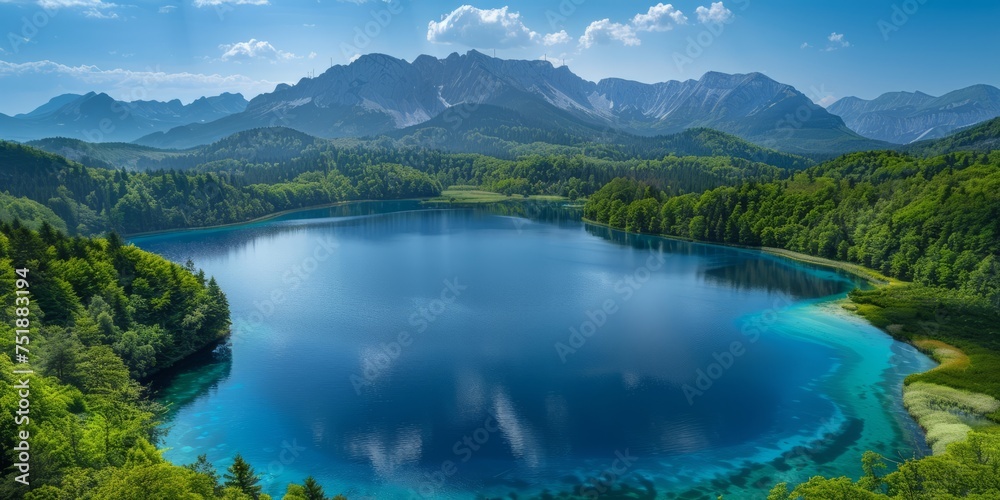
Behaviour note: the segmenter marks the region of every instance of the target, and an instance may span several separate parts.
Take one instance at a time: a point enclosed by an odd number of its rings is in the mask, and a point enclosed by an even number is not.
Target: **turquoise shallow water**
[[[777,481],[803,481],[816,474],[858,476],[860,453],[870,448],[892,457],[923,453],[922,438],[898,402],[903,377],[933,365],[927,358],[832,304],[858,284],[849,276],[755,252],[632,235],[580,223],[560,210],[539,211],[534,221],[495,209],[424,210],[414,202],[353,205],[287,215],[280,219],[238,227],[157,235],[132,240],[139,246],[182,263],[189,258],[216,278],[228,295],[235,323],[230,356],[186,364],[162,379],[161,400],[171,404],[166,458],[186,464],[203,452],[222,470],[238,451],[263,474],[266,492],[280,495],[287,483],[312,474],[331,492],[343,492],[351,498],[410,498],[537,497],[545,492],[589,498],[706,498],[756,498]]]

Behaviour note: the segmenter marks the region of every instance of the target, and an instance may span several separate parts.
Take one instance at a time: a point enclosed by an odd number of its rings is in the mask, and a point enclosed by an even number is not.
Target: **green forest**
[[[856,263],[898,279],[960,290],[1000,302],[1000,201],[1000,153],[956,153],[923,159],[893,152],[853,153],[796,174],[790,178],[768,183],[750,181],[739,186],[722,187],[695,194],[672,196],[646,183],[626,178],[615,179],[589,198],[584,210],[587,219],[630,231],[666,235],[711,242],[780,248],[815,256]]]
[[[751,247],[770,247],[862,266],[866,277],[883,284],[870,290],[851,292],[851,309],[900,340],[921,343],[927,340],[961,348],[961,362],[942,357],[938,368],[906,378],[907,387],[957,388],[971,392],[959,399],[971,400],[977,392],[1000,399],[1000,222],[1000,153],[967,151],[924,157],[889,151],[849,154],[770,183],[752,180],[738,186],[725,186],[698,193],[671,195],[650,184],[623,176],[610,182],[586,200],[584,218],[631,232],[661,234],[685,239]],[[962,438],[969,428],[961,415],[976,415],[976,410],[946,398],[928,400],[936,415],[920,422],[928,431],[928,442],[940,439],[940,432],[959,432],[941,452],[924,458],[896,462],[895,472],[884,474],[892,459],[870,452],[862,458],[860,480],[816,477],[801,485],[776,485],[768,500],[808,498],[999,498],[1000,490],[1000,411],[980,415],[993,423]]]
[[[741,183],[748,178],[774,180],[786,175],[786,169],[732,156],[671,156],[650,160],[609,160],[583,156],[530,156],[511,161],[475,154],[450,154],[431,150],[355,147],[339,148],[297,132],[284,130],[254,130],[231,137],[188,155],[167,157],[156,161],[157,168],[136,172],[88,166],[24,145],[0,141],[0,170],[7,195],[36,201],[56,213],[71,234],[93,235],[113,230],[122,234],[243,222],[281,211],[352,200],[423,198],[438,196],[444,186],[471,185],[507,195],[555,195],[573,199],[589,195],[617,176],[627,176],[653,184],[666,193],[679,194]]]
[[[221,474],[203,459],[182,467],[165,462],[156,446],[164,431],[158,426],[166,408],[150,400],[142,382],[181,359],[223,341],[229,333],[229,309],[226,297],[215,281],[189,266],[181,266],[122,242],[114,232],[103,238],[69,237],[42,218],[36,231],[18,223],[0,223],[0,271],[6,284],[0,292],[3,303],[0,342],[0,403],[5,408],[18,407],[19,393],[26,384],[32,399],[24,420],[17,420],[13,411],[0,414],[0,468],[4,476],[0,497],[39,500],[147,498],[152,499],[261,499],[259,479],[252,466],[237,456],[232,466]],[[30,432],[30,491],[14,481],[18,474],[18,432]],[[325,499],[322,487],[309,477],[304,484],[289,484],[287,499]],[[15,318],[29,326],[30,336],[14,335]],[[10,356],[18,345],[29,363],[15,363]],[[14,374],[14,370],[30,366],[34,375]],[[18,289],[31,291],[26,295],[15,294]]]
[[[999,120],[939,140],[892,151],[851,153],[822,163],[768,151],[722,133],[699,128],[664,138],[605,144],[560,136],[517,146],[495,142],[455,154],[427,146],[466,140],[425,128],[371,141],[325,141],[287,129],[259,129],[241,133],[192,151],[169,153],[124,145],[86,146],[79,163],[28,145],[0,141],[0,270],[6,283],[16,283],[15,269],[29,268],[31,340],[31,378],[32,490],[16,489],[15,415],[1,415],[3,498],[53,499],[100,498],[262,498],[259,474],[237,454],[228,470],[218,470],[204,458],[180,467],[161,458],[159,422],[166,409],[151,400],[143,383],[191,354],[216,346],[229,334],[229,307],[220,286],[192,265],[177,265],[125,243],[118,235],[242,222],[283,211],[346,201],[437,197],[449,186],[470,186],[508,196],[547,195],[586,200],[582,216],[590,221],[629,231],[723,244],[780,249],[861,266],[886,285],[850,293],[854,311],[902,341],[942,341],[968,354],[967,365],[949,365],[909,377],[906,384],[931,383],[1000,397],[1000,165],[1000,152],[993,151]],[[872,451],[859,459],[860,479],[818,477],[800,485],[777,484],[767,498],[1000,498],[1000,436],[995,425],[969,432],[967,439],[947,445],[946,452],[897,463]],[[16,286],[3,288],[0,402],[16,407],[15,348]],[[285,499],[323,499],[329,497],[312,477],[288,486]],[[506,151],[493,157],[481,153],[490,148]],[[124,157],[133,168],[113,168]],[[58,147],[83,147],[54,139]],[[984,415],[999,424],[1000,413]]]

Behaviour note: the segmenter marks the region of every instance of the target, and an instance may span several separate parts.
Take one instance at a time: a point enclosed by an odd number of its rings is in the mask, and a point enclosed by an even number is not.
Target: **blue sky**
[[[706,71],[741,72],[761,71],[825,104],[851,94],[869,99],[889,90],[919,90],[935,95],[976,83],[1000,85],[1000,68],[995,53],[1000,44],[1000,1],[889,0],[678,0],[668,3],[631,0],[482,1],[471,3],[419,0],[0,0],[0,71],[0,113],[23,113],[64,92],[104,91],[120,100],[180,98],[184,102],[225,91],[241,91],[249,98],[282,82],[293,83],[312,72],[320,73],[332,63],[345,64],[358,53],[382,52],[408,60],[425,53],[440,57],[474,48],[503,58],[548,59],[590,80],[613,76],[649,82],[698,78]]]

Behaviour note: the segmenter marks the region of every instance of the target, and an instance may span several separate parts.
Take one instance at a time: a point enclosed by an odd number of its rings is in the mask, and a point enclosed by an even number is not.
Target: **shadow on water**
[[[291,212],[274,218],[237,226],[197,229],[140,236],[130,239],[132,243],[157,252],[159,242],[170,242],[173,249],[181,242],[186,253],[165,252],[163,256],[180,263],[193,254],[209,257],[228,255],[236,251],[250,250],[259,243],[278,240],[291,234],[310,232],[318,226],[334,228],[350,228],[351,237],[377,241],[385,241],[410,234],[430,235],[447,233],[458,229],[461,222],[494,216],[515,217],[513,226],[497,223],[496,227],[519,229],[530,221],[554,225],[560,227],[579,227],[583,209],[563,202],[517,201],[466,205],[443,203],[428,203],[416,200],[354,202],[329,207]],[[455,217],[455,212],[462,212],[464,217]]]
[[[481,214],[521,218],[534,222],[543,223],[560,227],[574,227],[579,226],[583,214],[582,205],[568,202],[540,201],[504,201],[495,203],[481,204],[427,204],[427,207],[459,209],[472,209]]]
[[[168,407],[167,419],[206,394],[210,393],[229,378],[232,365],[230,346],[226,343],[221,343],[200,351],[158,374],[149,383],[155,400]]]
[[[708,283],[741,291],[761,291],[786,294],[797,300],[821,298],[845,293],[855,288],[865,288],[869,285],[863,280],[842,271],[770,255],[758,250],[684,241],[657,236],[637,234],[588,223],[584,226],[588,233],[619,245],[640,249],[656,248],[668,254],[703,257],[706,264],[699,268],[699,275]]]

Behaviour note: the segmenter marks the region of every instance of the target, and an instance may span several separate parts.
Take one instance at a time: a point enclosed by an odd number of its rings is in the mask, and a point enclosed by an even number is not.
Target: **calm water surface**
[[[859,284],[848,276],[750,251],[637,236],[575,222],[574,214],[549,208],[533,219],[504,214],[504,209],[423,209],[415,202],[360,204],[293,214],[268,222],[223,229],[181,232],[133,239],[136,245],[182,263],[189,258],[220,282],[230,301],[235,326],[230,356],[182,367],[164,379],[160,398],[171,405],[166,458],[187,464],[203,453],[222,471],[238,451],[262,474],[266,493],[282,495],[287,484],[313,474],[330,494],[343,493],[350,498],[533,498],[548,493],[593,498],[716,498],[758,498],[776,481],[800,482],[815,474],[859,476],[861,452],[870,448],[890,457],[923,452],[922,438],[897,401],[903,376],[932,367],[932,361],[841,310],[832,302]]]

